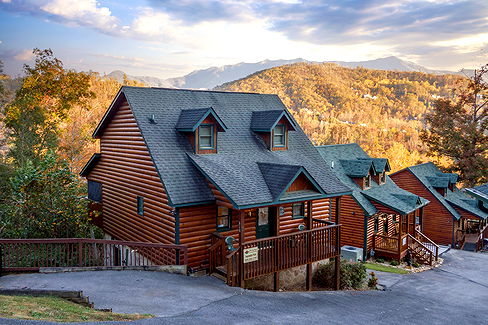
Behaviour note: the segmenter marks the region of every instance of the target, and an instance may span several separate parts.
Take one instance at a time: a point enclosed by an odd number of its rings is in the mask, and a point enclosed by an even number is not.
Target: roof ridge
[[[209,90],[201,89],[178,88],[158,87],[152,87],[130,86],[125,86],[125,85],[120,88],[125,88],[146,89],[153,89],[181,91],[196,92],[218,93],[228,93],[241,94],[245,94],[265,96],[279,96],[276,94],[266,94],[254,92],[230,91]]]
[[[314,147],[318,148],[332,147],[343,146],[355,145],[359,146],[359,144],[355,142],[351,142],[353,143],[341,144],[337,144],[321,145],[316,146]]]

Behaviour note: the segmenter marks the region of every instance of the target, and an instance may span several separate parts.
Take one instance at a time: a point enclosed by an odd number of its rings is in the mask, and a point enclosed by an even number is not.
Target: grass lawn
[[[68,301],[58,297],[50,297],[10,296],[0,295],[0,317],[33,320],[40,320],[61,322],[90,321],[126,321],[152,317],[152,315],[128,314],[120,314],[108,312],[97,311]]]
[[[375,270],[377,271],[394,273],[401,274],[407,274],[411,272],[398,268],[387,266],[381,264],[371,263],[364,263],[367,269]]]

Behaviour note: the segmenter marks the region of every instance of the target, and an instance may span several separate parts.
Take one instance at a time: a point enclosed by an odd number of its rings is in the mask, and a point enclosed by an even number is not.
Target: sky
[[[476,68],[488,62],[488,0],[392,0],[386,1],[364,0],[336,0],[330,1],[302,0],[158,0],[0,0],[0,57],[6,73],[15,76],[21,74],[23,64],[32,62],[32,48],[51,48],[67,67],[82,71],[92,70],[103,73],[120,70],[132,75],[143,75],[165,78],[182,76],[194,70],[243,62],[255,62],[267,59],[287,59],[302,58],[313,61],[361,61],[393,55],[430,68],[457,71],[463,68]]]

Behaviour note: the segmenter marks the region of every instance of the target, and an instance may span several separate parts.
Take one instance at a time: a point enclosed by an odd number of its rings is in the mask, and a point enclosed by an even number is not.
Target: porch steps
[[[412,256],[418,260],[423,264],[430,264],[429,255],[430,255],[430,251],[419,246],[411,246],[410,249]]]

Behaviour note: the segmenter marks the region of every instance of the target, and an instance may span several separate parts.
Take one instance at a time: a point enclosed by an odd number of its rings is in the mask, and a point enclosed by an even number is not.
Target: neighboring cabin
[[[93,134],[100,142],[101,152],[93,156],[81,172],[88,180],[89,197],[101,205],[103,230],[109,237],[116,239],[186,245],[189,249],[188,265],[191,271],[206,270],[219,271],[227,276],[228,284],[243,285],[243,281],[266,274],[275,274],[275,290],[279,285],[279,271],[307,264],[307,285],[311,280],[311,262],[339,256],[339,227],[330,222],[330,202],[340,203],[340,197],[351,192],[324,164],[320,155],[276,95],[152,88],[122,87]],[[227,245],[224,241],[227,236],[233,236],[234,242]],[[256,254],[246,260],[243,255],[249,253]],[[270,247],[280,248],[280,259],[275,250]]]
[[[406,168],[390,175],[396,184],[406,190],[426,198],[430,203],[424,210],[423,232],[437,244],[450,245],[457,248],[469,250],[478,250],[482,242],[480,235],[487,224],[488,212],[478,205],[477,200],[471,198],[456,187],[458,174],[443,173],[432,163],[430,162]]]
[[[341,233],[341,246],[345,245],[362,248],[365,260],[373,249],[376,256],[383,256],[396,259],[402,259],[409,248],[414,255],[419,254],[418,259],[426,263],[434,262],[426,258],[431,250],[434,259],[437,253],[434,246],[421,232],[423,220],[423,209],[430,201],[402,189],[395,184],[386,173],[390,171],[389,161],[384,158],[372,158],[356,143],[337,145],[327,145],[317,147],[326,164],[341,181],[353,190],[352,194],[342,198],[340,211]]]

